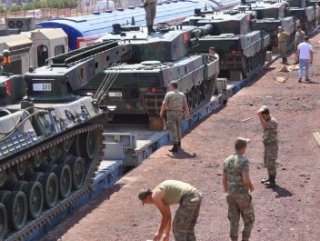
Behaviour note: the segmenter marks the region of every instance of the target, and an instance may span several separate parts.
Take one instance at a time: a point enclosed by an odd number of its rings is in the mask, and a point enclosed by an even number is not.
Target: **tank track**
[[[3,171],[23,163],[32,157],[45,151],[52,147],[62,143],[67,140],[76,136],[82,134],[92,131],[97,131],[99,134],[96,135],[96,153],[95,157],[91,161],[88,170],[85,174],[85,178],[83,186],[78,190],[74,191],[66,198],[58,201],[56,205],[52,208],[43,211],[41,215],[37,219],[33,220],[28,220],[25,225],[21,230],[10,233],[8,237],[4,240],[11,241],[26,240],[34,231],[50,223],[53,218],[57,215],[63,212],[68,209],[72,209],[77,201],[83,196],[87,194],[91,190],[93,182],[93,178],[98,167],[101,161],[103,143],[102,145],[102,138],[103,126],[99,124],[90,124],[85,126],[75,128],[68,132],[52,138],[47,140],[45,143],[40,143],[26,151],[22,153],[15,156],[12,160],[8,161],[0,166],[0,170]]]

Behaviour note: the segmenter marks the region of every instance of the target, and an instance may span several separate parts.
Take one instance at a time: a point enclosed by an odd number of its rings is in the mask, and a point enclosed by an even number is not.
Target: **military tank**
[[[317,15],[316,2],[311,3],[310,4],[308,0],[287,0],[289,6],[288,10],[288,14],[300,20],[300,25],[301,23],[302,28],[308,35],[312,34],[317,26]]]
[[[300,25],[300,21],[293,18],[293,16],[287,16],[288,6],[287,2],[280,2],[266,1],[260,2],[249,2],[244,5],[240,5],[234,8],[239,11],[255,11],[255,18],[251,22],[250,30],[262,30],[266,32],[270,35],[270,46],[269,50],[278,47],[278,39],[277,35],[278,27],[282,27],[290,36],[287,42],[287,50],[289,51],[293,49],[293,44],[295,32],[296,27]]]
[[[217,52],[220,56],[220,76],[228,78],[232,80],[239,80],[250,77],[254,73],[262,68],[265,63],[265,57],[267,49],[270,43],[270,35],[262,31],[258,30],[254,31],[250,31],[251,20],[255,17],[254,12],[242,12],[234,10],[220,13],[216,13],[209,11],[203,12],[199,9],[195,9],[195,15],[185,19],[183,24],[186,25],[202,26],[202,30],[198,32],[199,41],[199,45],[191,51],[198,53],[206,53],[211,46],[215,47]]]
[[[90,49],[74,52],[51,59],[47,66],[30,70],[24,77],[12,75],[8,72],[0,75],[0,98],[1,102],[0,115],[0,240],[24,240],[32,237],[33,231],[47,227],[55,216],[66,210],[72,210],[77,200],[90,190],[95,172],[101,160],[103,123],[107,120],[105,114],[98,106],[99,98],[88,94],[80,96],[76,94],[76,90],[86,83],[100,68],[99,64],[107,64],[110,57],[116,57],[121,51],[115,43],[105,43]]]
[[[185,93],[187,98],[188,103],[192,112],[199,108],[203,104],[208,102],[216,90],[216,79],[219,73],[219,59],[210,58],[206,55],[188,55],[189,51],[197,45],[198,41],[194,36],[194,31],[198,28],[190,26],[171,27],[166,25],[160,27],[158,31],[149,36],[146,28],[135,26],[125,26],[115,25],[113,32],[102,37],[99,41],[105,41],[120,40],[125,43],[129,43],[131,47],[131,56],[125,64],[120,65],[106,69],[85,87],[84,90],[89,90],[96,89],[103,78],[108,75],[112,75],[116,76],[114,82],[108,92],[101,106],[110,109],[115,109],[114,115],[148,115],[151,129],[156,130],[163,128],[162,121],[159,116],[160,109],[166,90],[167,85],[174,80],[178,81],[179,90]]]

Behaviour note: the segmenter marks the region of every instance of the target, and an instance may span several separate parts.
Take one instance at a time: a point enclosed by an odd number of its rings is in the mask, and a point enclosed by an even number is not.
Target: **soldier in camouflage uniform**
[[[246,151],[247,144],[250,140],[243,138],[239,137],[235,143],[235,154],[231,155],[224,161],[223,168],[223,186],[225,193],[227,193],[226,199],[228,204],[228,218],[230,222],[230,237],[232,241],[238,241],[238,235],[240,214],[242,218],[244,223],[244,227],[242,233],[242,241],[248,241],[252,230],[255,219],[254,211],[252,203],[252,197],[249,193],[249,189],[251,193],[254,189],[249,176],[249,160],[243,156]]]
[[[160,112],[160,116],[162,119],[166,110],[167,122],[167,127],[169,131],[170,140],[173,144],[173,148],[168,151],[174,152],[178,152],[178,150],[181,146],[181,124],[183,113],[186,119],[190,118],[189,117],[189,108],[184,93],[178,91],[178,84],[173,81],[168,85],[168,91],[165,96]]]
[[[263,129],[263,133],[264,155],[264,163],[267,169],[268,173],[268,179],[262,180],[260,181],[265,184],[267,188],[274,188],[276,185],[275,181],[276,175],[276,161],[278,154],[278,141],[277,132],[278,124],[275,118],[270,115],[269,107],[263,105],[258,111],[259,120]]]
[[[155,32],[153,28],[155,16],[156,16],[156,12],[157,0],[142,0],[142,2],[143,2],[146,14],[146,21],[149,35],[150,34],[153,32]]]
[[[290,36],[287,32],[285,32],[283,28],[280,25],[278,28],[278,36],[277,34],[278,40],[278,45],[280,53],[281,59],[282,57],[282,62],[283,64],[287,64],[287,43]]]
[[[179,205],[174,218],[172,227],[175,241],[196,241],[194,229],[199,213],[202,197],[198,190],[194,187],[187,183],[175,180],[166,180],[161,183],[153,190],[147,189],[143,189],[139,192],[138,197],[142,202],[144,204],[155,204],[163,216],[159,230],[154,237],[152,241],[169,241],[171,226],[171,216],[170,205],[179,204]]]

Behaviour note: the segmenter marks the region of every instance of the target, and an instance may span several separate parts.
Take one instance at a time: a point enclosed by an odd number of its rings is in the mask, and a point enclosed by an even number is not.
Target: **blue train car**
[[[139,7],[132,9],[126,9],[122,11],[116,11],[109,13],[96,13],[91,15],[74,17],[59,18],[39,23],[37,27],[48,28],[62,28],[67,34],[69,38],[69,48],[72,50],[78,48],[81,40],[81,38],[95,39],[104,34],[112,31],[112,25],[116,23],[123,25],[131,22],[132,17],[134,17],[136,25],[143,26],[145,25],[145,12],[143,8]],[[241,0],[177,0],[173,0],[171,1],[166,1],[157,6],[157,13],[155,23],[164,22],[189,16],[193,14],[195,8],[203,8],[207,7],[208,9],[213,8],[216,10],[220,10],[226,8],[239,4]]]

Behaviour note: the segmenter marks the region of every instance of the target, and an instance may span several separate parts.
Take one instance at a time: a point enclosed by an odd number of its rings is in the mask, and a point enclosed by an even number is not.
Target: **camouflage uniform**
[[[223,172],[227,177],[227,181],[228,193],[226,198],[228,205],[228,218],[230,222],[230,237],[232,241],[238,241],[238,235],[240,214],[242,218],[244,223],[244,227],[242,233],[242,241],[248,241],[252,230],[255,219],[254,211],[252,203],[252,198],[249,193],[248,189],[244,184],[242,178],[242,172],[249,172],[249,161],[243,156],[237,153],[230,156],[224,161]]]
[[[167,104],[167,127],[169,131],[170,140],[171,140],[173,144],[178,144],[181,140],[181,124],[183,112],[182,111],[185,104],[187,104],[186,98],[184,94],[184,93],[177,91],[179,90],[175,90],[173,91],[168,91],[166,95],[163,102],[165,104]]]
[[[279,32],[277,36],[278,38],[278,45],[281,57],[283,60],[287,58],[287,42],[290,36],[288,33],[284,32],[280,32],[280,34]]]
[[[153,26],[155,17],[156,15],[156,11],[157,1],[155,0],[146,0],[142,2],[144,2],[144,5],[146,13],[146,20],[147,26]]]
[[[196,190],[188,194],[187,194],[181,199],[179,207],[176,212],[173,222],[173,234],[176,241],[196,241],[194,230],[199,213],[200,208],[201,204],[201,194]]]
[[[267,169],[268,173],[268,175],[276,177],[276,161],[278,154],[278,143],[277,132],[278,124],[275,118],[271,117],[267,122],[269,128],[264,128],[263,133],[264,153],[264,163]]]

